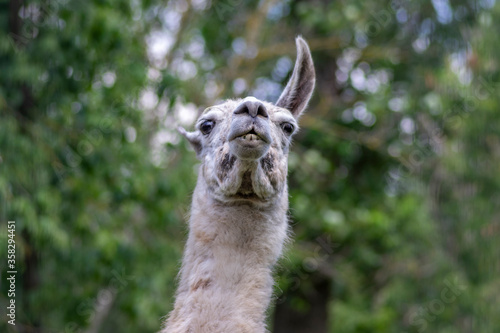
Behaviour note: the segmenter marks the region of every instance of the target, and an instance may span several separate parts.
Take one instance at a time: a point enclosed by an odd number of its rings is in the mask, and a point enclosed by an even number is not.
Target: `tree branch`
[[[245,27],[246,34],[244,38],[246,43],[247,47],[257,47],[258,38],[264,25],[263,21],[266,17],[269,10],[276,1],[277,0],[269,0],[265,1],[262,1],[255,11],[251,13],[246,22]],[[247,62],[250,68],[250,73],[254,67],[255,68],[258,62],[256,56],[252,61],[248,61],[248,58],[243,55],[235,55],[230,59],[228,68],[223,72],[224,82],[227,82],[218,93],[218,97],[223,96],[228,87],[227,83],[232,81],[236,76],[237,71],[239,71],[243,63]]]
[[[107,287],[100,290],[96,299],[96,304],[94,308],[94,313],[93,320],[89,326],[84,333],[96,333],[100,332],[101,327],[105,319],[108,315],[111,309],[117,294],[117,290],[111,287]],[[105,297],[104,295],[109,295],[109,297]]]
[[[179,46],[181,44],[181,40],[182,36],[188,25],[189,19],[191,15],[192,11],[192,5],[191,0],[186,0],[187,9],[186,10],[182,15],[179,25],[179,27],[176,34],[174,42],[170,50],[167,55],[165,60],[166,68],[168,67],[173,59],[173,54],[174,56],[175,51]]]

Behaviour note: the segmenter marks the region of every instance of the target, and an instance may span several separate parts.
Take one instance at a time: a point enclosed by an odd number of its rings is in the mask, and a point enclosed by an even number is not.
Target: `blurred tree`
[[[177,238],[187,203],[185,199],[192,186],[190,165],[194,160],[182,148],[175,148],[164,163],[152,162],[160,154],[149,149],[157,125],[150,112],[141,110],[149,97],[141,90],[148,85],[148,62],[145,37],[151,26],[158,24],[151,2],[135,3],[125,1],[101,2],[13,1],[2,6],[0,21],[4,29],[0,41],[0,128],[2,221],[16,220],[18,270],[17,281],[17,326],[20,332],[109,331],[109,327],[118,327],[121,332],[136,331],[138,325],[153,330],[159,327],[161,313],[166,313],[173,287],[182,245]],[[1,326],[11,328],[2,315]],[[2,296],[1,304],[6,306],[8,299]],[[2,295],[6,296],[6,285],[2,284]],[[2,248],[6,248],[6,239],[2,237]],[[6,269],[2,251],[2,271]]]

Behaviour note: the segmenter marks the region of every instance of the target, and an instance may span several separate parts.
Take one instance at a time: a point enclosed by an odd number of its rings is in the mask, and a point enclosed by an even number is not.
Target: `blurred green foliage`
[[[7,324],[7,316],[0,317],[0,329],[23,332],[151,332],[159,330],[162,318],[170,310],[186,231],[185,221],[196,176],[195,154],[175,132],[175,123],[190,127],[198,111],[222,99],[249,95],[275,102],[293,67],[295,35],[302,34],[310,44],[318,76],[317,88],[290,155],[291,224],[294,240],[277,269],[276,303],[269,320],[274,332],[500,332],[499,234],[500,181],[499,62],[497,55],[500,6],[495,0],[467,1],[379,1],[211,0],[131,1],[13,0],[0,2],[0,158],[1,282],[0,307],[7,307],[6,222],[15,219],[17,256],[16,327]]]

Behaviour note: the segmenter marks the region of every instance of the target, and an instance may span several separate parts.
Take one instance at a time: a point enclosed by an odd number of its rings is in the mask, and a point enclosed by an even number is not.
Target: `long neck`
[[[286,188],[275,201],[265,208],[256,208],[249,204],[227,206],[210,198],[203,182],[199,180],[193,198],[189,235],[185,250],[179,285],[174,309],[169,318],[164,332],[191,332],[195,333],[214,332],[265,332],[265,314],[270,301],[273,286],[272,269],[280,255],[287,235],[287,221],[288,197]]]

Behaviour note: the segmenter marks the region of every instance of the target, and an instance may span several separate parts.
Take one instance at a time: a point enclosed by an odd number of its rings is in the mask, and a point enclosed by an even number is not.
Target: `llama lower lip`
[[[235,141],[236,142],[241,145],[249,147],[256,147],[267,144],[264,140],[261,139],[258,135],[254,134],[246,134],[236,138]]]

